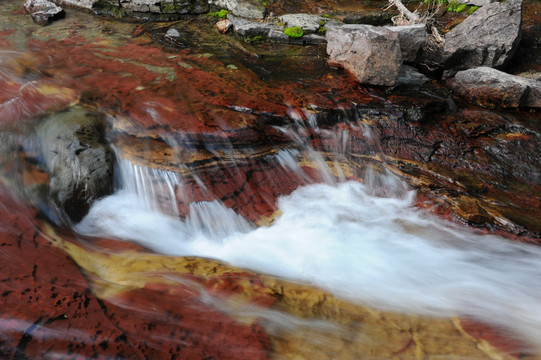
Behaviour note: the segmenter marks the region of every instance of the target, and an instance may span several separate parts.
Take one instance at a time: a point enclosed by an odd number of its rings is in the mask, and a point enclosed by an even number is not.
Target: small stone
[[[219,21],[215,25],[220,32],[225,34],[233,25],[233,24],[230,20],[226,19],[223,19]]]
[[[27,0],[24,5],[25,10],[31,15],[35,23],[42,25],[48,25],[53,21],[61,18],[65,16],[63,9],[55,4],[47,0]]]
[[[173,28],[169,28],[165,35],[167,37],[173,38],[180,37],[181,35],[179,31]]]

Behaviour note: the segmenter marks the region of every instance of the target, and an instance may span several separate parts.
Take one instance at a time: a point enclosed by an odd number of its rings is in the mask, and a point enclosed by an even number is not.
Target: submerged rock
[[[505,66],[515,53],[521,38],[522,12],[522,0],[509,0],[490,4],[482,7],[446,34],[443,49],[443,63],[444,69],[443,78],[452,77],[456,72],[481,66],[498,67]]]
[[[376,85],[393,86],[402,65],[402,58],[398,34],[385,28],[380,28],[369,25],[347,25],[339,27],[332,27],[326,32],[328,61],[331,66],[342,66],[362,83]]]
[[[512,75],[503,72],[489,67],[479,67],[479,68],[458,72],[453,80],[449,81],[451,88],[462,96],[482,106],[515,107],[531,107],[536,108],[541,107],[541,82]]]
[[[35,23],[42,25],[47,25],[54,21],[64,17],[64,12],[62,8],[51,2],[47,0],[27,0],[24,5],[25,10],[31,15]]]
[[[38,130],[44,160],[46,169],[50,176],[49,185],[49,195],[61,218],[65,218],[65,213],[72,222],[79,222],[88,211],[91,204],[96,200],[111,193],[113,188],[113,155],[104,138],[103,121],[99,115],[81,108],[75,108],[68,111],[53,115],[44,121]]]

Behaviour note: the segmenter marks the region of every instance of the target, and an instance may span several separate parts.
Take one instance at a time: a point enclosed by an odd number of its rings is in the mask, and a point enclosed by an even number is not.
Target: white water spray
[[[541,281],[541,248],[508,241],[496,236],[482,236],[442,221],[412,206],[414,195],[410,190],[403,198],[374,196],[372,187],[356,182],[346,182],[335,186],[324,184],[308,185],[278,200],[278,205],[283,214],[272,226],[253,229],[241,217],[217,202],[193,204],[188,220],[184,222],[159,212],[147,204],[145,200],[127,188],[97,202],[77,229],[80,233],[118,238],[139,243],[161,253],[215,258],[233,265],[312,284],[328,290],[342,298],[388,310],[411,312],[436,316],[470,316],[492,324],[512,329],[533,344],[538,344],[541,337],[541,289],[537,286]],[[382,183],[394,183],[404,187],[398,180],[387,175],[377,180]]]

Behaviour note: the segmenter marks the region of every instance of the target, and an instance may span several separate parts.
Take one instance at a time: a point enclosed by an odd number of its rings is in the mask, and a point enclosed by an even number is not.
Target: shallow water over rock
[[[541,230],[541,136],[537,113],[491,111],[453,100],[435,81],[420,89],[397,88],[392,90],[360,87],[342,71],[326,68],[325,48],[246,43],[219,33],[208,19],[139,25],[118,22],[68,10],[64,20],[43,28],[34,25],[15,0],[1,3],[4,15],[0,30],[1,195],[0,252],[0,354],[8,358],[85,357],[114,358],[345,358],[535,358],[539,345],[538,246]],[[115,153],[115,193],[94,202],[89,214],[74,228],[53,226],[47,190],[50,179],[37,129],[44,119],[63,116],[76,107],[98,114],[105,120],[104,132]],[[175,43],[164,37],[171,26],[182,35]]]

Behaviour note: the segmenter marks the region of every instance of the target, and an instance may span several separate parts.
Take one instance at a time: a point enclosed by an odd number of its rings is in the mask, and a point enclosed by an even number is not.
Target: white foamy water
[[[283,214],[272,226],[253,228],[239,216],[218,202],[192,204],[193,218],[184,222],[159,212],[129,190],[123,190],[94,204],[89,214],[76,228],[80,233],[107,236],[136,242],[162,253],[216,258],[234,265],[319,286],[343,298],[385,309],[440,316],[471,316],[486,322],[510,328],[534,345],[541,343],[541,252],[539,247],[511,242],[496,236],[482,236],[443,221],[412,206],[414,195],[411,191],[401,198],[374,196],[373,187],[356,182],[347,182],[336,185],[317,184],[305,186],[277,201]],[[399,180],[383,177],[376,182],[405,187]]]

